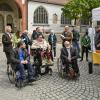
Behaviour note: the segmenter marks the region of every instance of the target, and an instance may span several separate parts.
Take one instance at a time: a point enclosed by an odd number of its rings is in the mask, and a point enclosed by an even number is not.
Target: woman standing
[[[21,40],[21,33],[22,32],[18,31],[14,34],[13,38],[13,42],[14,48],[18,46],[17,45]]]

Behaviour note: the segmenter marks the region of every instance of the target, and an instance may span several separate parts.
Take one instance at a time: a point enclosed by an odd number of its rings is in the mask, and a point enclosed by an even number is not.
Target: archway
[[[12,26],[13,32],[16,32],[16,30],[22,30],[22,29],[21,25],[22,27],[21,23],[22,19],[22,15],[21,10],[19,6],[15,1],[16,0],[7,0],[3,1],[5,0],[0,0],[0,15],[4,16],[3,17],[3,21],[0,22],[3,23],[3,27],[7,25],[8,25],[8,24]],[[2,28],[2,27],[0,27],[1,32],[5,32],[4,31]]]

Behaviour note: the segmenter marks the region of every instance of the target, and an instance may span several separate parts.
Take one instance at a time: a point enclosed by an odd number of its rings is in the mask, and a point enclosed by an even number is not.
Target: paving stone
[[[5,55],[2,51],[2,47],[0,47],[0,56],[1,54],[0,61],[0,100],[100,100],[100,85],[98,85],[99,83],[98,84],[100,78],[100,74],[96,73],[94,73],[90,75],[88,73],[88,63],[84,62],[86,61],[80,62],[78,62],[80,70],[80,73],[81,75],[79,79],[75,81],[76,80],[70,80],[60,78],[57,71],[57,66],[56,61],[58,60],[55,60],[55,65],[56,66],[52,67],[53,71],[53,75],[52,76],[48,75],[43,75],[41,79],[35,82],[34,82],[32,86],[27,86],[21,89],[20,90],[15,87],[14,84],[12,84],[10,83],[6,74],[6,60]],[[59,57],[59,51],[61,47],[58,43],[57,52],[58,52],[57,57]]]

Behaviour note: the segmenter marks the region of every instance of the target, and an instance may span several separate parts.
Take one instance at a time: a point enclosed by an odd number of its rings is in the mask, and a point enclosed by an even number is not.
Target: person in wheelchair
[[[36,57],[35,55],[34,60],[38,59],[39,63],[39,65],[38,69],[39,73],[41,73],[40,70],[40,66],[46,65],[49,64],[53,64],[53,58],[52,54],[49,43],[47,43],[45,39],[44,39],[42,34],[39,34],[37,37],[37,39],[33,41],[33,43],[31,47],[31,49],[34,49],[39,51],[35,53]]]
[[[10,57],[12,69],[16,70],[14,71],[19,71],[21,80],[24,82],[26,82],[26,78],[25,69],[27,69],[28,75],[28,82],[32,82],[35,81],[34,75],[34,71],[32,65],[30,64],[29,57],[27,52],[25,43],[22,41],[21,40],[18,44],[18,47],[13,50],[13,52],[12,52]]]
[[[79,74],[79,70],[77,62],[77,58],[78,58],[77,52],[75,48],[71,46],[71,42],[69,41],[65,41],[64,44],[65,48],[64,46],[61,50],[61,54],[60,57],[63,65],[65,65],[65,70],[67,73],[67,75],[68,73],[70,77],[72,73],[73,75],[72,76],[80,75]],[[72,70],[73,68],[73,72]]]

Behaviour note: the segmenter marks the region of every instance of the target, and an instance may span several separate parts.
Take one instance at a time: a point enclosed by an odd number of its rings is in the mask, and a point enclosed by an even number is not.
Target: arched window
[[[13,30],[14,26],[13,21],[13,17],[10,15],[8,15],[7,18],[7,25],[10,25],[12,28]]]
[[[13,23],[13,19],[11,15],[8,15],[7,18],[7,24],[12,24]]]
[[[48,15],[46,9],[41,6],[37,8],[34,13],[34,23],[37,24],[48,24]]]
[[[61,15],[61,24],[66,24],[70,25],[71,23],[71,19],[68,18],[64,16],[63,12]]]
[[[58,18],[57,14],[53,14],[53,23],[56,24],[57,24]]]

